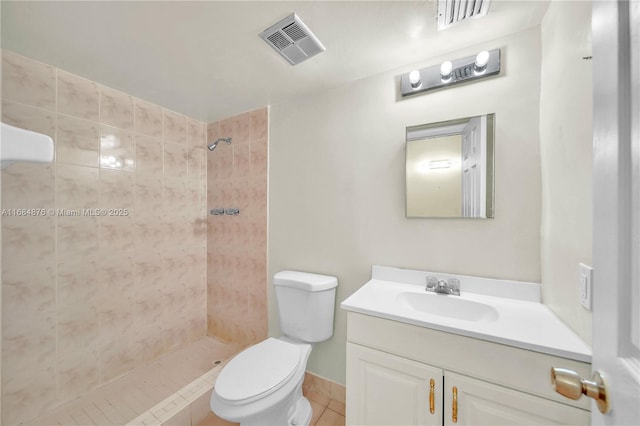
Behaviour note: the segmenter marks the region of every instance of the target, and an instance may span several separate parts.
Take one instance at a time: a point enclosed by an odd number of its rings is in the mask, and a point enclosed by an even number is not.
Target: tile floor
[[[186,347],[171,353],[165,354],[146,365],[142,366],[83,396],[68,402],[29,422],[25,425],[59,425],[70,426],[79,425],[83,426],[98,425],[124,425],[211,369],[215,360],[225,360],[238,352],[239,348],[224,343],[212,337],[204,337]]]
[[[312,390],[304,390],[303,393],[310,401],[313,413],[310,426],[345,426],[345,403],[331,399]],[[238,423],[231,423],[219,418],[213,412],[196,426],[233,426]]]

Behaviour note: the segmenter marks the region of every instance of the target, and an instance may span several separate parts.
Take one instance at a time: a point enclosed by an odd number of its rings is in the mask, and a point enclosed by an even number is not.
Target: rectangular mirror
[[[494,218],[494,131],[495,113],[480,116],[471,117],[410,127],[406,128],[406,217],[457,218]]]

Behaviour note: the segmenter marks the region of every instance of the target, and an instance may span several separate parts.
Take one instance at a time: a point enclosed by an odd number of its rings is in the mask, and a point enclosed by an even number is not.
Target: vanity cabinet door
[[[444,375],[444,425],[474,425],[490,425],[494,426],[505,425],[590,425],[590,413],[584,410],[475,379],[446,371]]]
[[[347,343],[347,397],[346,424],[351,425],[365,425],[369,426],[382,425],[442,425],[442,386],[443,370],[421,363],[351,343]]]

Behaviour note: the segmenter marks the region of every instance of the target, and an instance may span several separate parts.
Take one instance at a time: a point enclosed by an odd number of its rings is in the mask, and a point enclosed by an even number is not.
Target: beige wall
[[[581,58],[591,55],[591,2],[575,2],[553,1],[542,23],[542,72],[540,110],[540,137],[542,168],[542,221],[541,234],[543,301],[564,321],[587,342],[591,342],[591,313],[580,305],[577,290],[578,262],[592,265],[592,63]]]
[[[208,208],[241,209],[238,216],[208,216],[208,271],[207,304],[208,334],[225,340],[244,345],[257,342],[267,337],[267,279],[266,275],[267,221],[267,187],[268,109],[264,108],[208,124],[208,142],[221,137],[232,137],[232,144],[219,143],[216,149],[207,155],[208,173]]]
[[[336,89],[284,104],[272,106],[270,112],[269,230],[269,277],[279,270],[294,269],[338,276],[337,305],[369,279],[371,265],[375,264],[540,282],[540,165],[539,142],[540,27],[414,65],[418,67],[436,65],[445,60],[471,55],[482,49],[502,48],[502,74],[496,78],[404,99],[397,99],[398,77],[412,66],[364,79]],[[404,169],[405,127],[488,113],[496,113],[495,160],[495,219],[405,219]],[[310,371],[344,384],[345,367],[346,313],[337,308],[334,337],[314,347],[308,366]],[[279,334],[273,291],[270,290],[270,334]]]
[[[5,51],[2,60],[2,122],[50,135],[55,140],[56,158],[52,164],[18,163],[2,170],[2,207],[6,209],[41,208],[47,211],[44,216],[4,216],[2,220],[2,424],[8,425],[37,416],[42,410],[77,396],[161,354],[177,348],[206,334],[206,183],[205,124],[60,70]],[[62,216],[51,213],[50,209],[80,209],[84,208],[129,209],[129,215],[112,217]]]

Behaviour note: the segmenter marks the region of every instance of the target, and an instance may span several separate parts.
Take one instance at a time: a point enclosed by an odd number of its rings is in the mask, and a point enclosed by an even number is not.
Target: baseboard
[[[336,401],[343,403],[346,401],[346,390],[345,386],[337,383],[330,380],[307,371],[303,382],[303,388],[307,390],[311,390]]]

